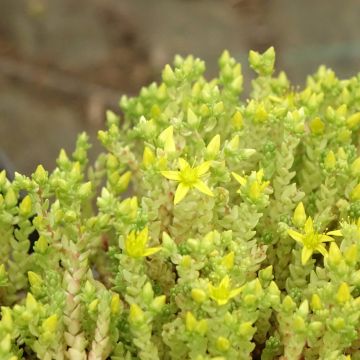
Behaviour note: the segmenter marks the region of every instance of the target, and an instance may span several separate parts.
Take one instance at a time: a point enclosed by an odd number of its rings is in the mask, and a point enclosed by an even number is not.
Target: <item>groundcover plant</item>
[[[17,174],[11,182],[4,171],[0,173],[0,359],[68,359],[75,360],[92,359],[213,359],[288,359],[360,359],[360,160],[359,153],[360,105],[360,75],[346,80],[337,79],[333,71],[323,66],[307,79],[305,89],[293,88],[282,71],[274,77],[275,50],[271,48],[264,53],[249,52],[249,64],[256,74],[249,99],[241,100],[243,79],[240,65],[225,51],[219,59],[219,77],[209,81],[204,78],[205,62],[191,57],[176,56],[173,67],[165,65],[161,83],[144,87],[136,98],[123,97],[120,102],[122,115],[107,112],[107,130],[98,132],[105,149],[92,166],[88,164],[87,151],[90,146],[86,134],[80,134],[73,155],[60,151],[55,171],[49,173],[40,164],[30,177]],[[35,244],[28,239],[38,234]]]

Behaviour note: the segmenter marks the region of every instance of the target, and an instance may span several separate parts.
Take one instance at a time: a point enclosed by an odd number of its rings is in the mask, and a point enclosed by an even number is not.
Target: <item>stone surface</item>
[[[325,63],[334,69],[340,77],[355,75],[359,70],[360,49],[359,32],[360,1],[356,0],[320,0],[316,1],[302,0],[127,0],[0,0],[0,147],[14,163],[16,170],[30,173],[40,161],[50,168],[54,167],[56,155],[63,145],[68,151],[73,148],[77,132],[84,130],[89,131],[94,139],[96,130],[103,127],[105,109],[110,106],[116,108],[117,99],[122,93],[136,94],[141,86],[159,78],[161,69],[178,53],[186,55],[191,53],[206,60],[209,77],[216,75],[218,55],[226,48],[242,63],[248,89],[252,73],[246,65],[248,49],[263,50],[273,44],[277,51],[277,68],[286,70],[291,80],[301,85],[308,74],[315,71],[319,64]],[[98,144],[93,151],[99,151]]]

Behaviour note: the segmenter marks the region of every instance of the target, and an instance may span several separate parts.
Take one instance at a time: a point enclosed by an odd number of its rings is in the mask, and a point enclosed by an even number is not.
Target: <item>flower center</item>
[[[181,182],[188,186],[192,186],[198,179],[197,171],[194,169],[190,167],[187,167],[180,171],[180,174]]]
[[[312,232],[314,233],[307,234],[304,240],[304,245],[309,248],[311,249],[315,249],[319,244],[319,237],[320,237],[318,233]]]

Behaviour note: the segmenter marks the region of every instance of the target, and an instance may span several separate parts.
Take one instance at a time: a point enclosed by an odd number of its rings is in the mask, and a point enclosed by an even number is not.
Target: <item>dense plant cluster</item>
[[[191,57],[176,56],[173,68],[166,64],[161,83],[142,88],[138,97],[120,99],[122,116],[107,112],[107,130],[98,133],[105,150],[93,165],[88,166],[87,153],[89,144],[86,134],[79,135],[75,151],[71,156],[61,150],[55,171],[49,173],[40,165],[30,177],[17,174],[12,182],[8,180],[4,171],[0,173],[0,356],[1,360],[30,359],[100,359],[180,359],[211,360],[232,359],[322,359],[327,360],[360,359],[360,77],[340,81],[332,71],[322,65],[314,76],[309,76],[304,91],[291,86],[284,72],[274,76],[275,53],[272,47],[263,54],[250,51],[249,62],[256,75],[249,100],[241,100],[243,81],[241,66],[225,51],[219,59],[219,77],[208,81],[204,78],[205,62]],[[39,236],[33,245],[29,239],[35,231]]]

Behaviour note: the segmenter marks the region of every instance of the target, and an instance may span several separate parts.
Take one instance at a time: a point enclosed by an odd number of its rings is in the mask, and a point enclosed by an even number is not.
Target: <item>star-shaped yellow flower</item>
[[[216,301],[218,305],[223,305],[227,303],[230,299],[238,295],[242,290],[242,288],[230,289],[230,279],[228,275],[227,275],[221,280],[220,285],[216,287],[211,284],[209,284],[209,297]]]
[[[337,236],[342,236],[341,231],[339,230],[331,231],[324,234],[318,234],[314,229],[312,217],[308,217],[304,225],[304,233],[297,232],[292,229],[288,229],[288,234],[296,241],[303,245],[301,256],[302,265],[305,265],[315,251],[320,252],[323,256],[327,256],[327,251],[323,243],[328,242],[335,241],[330,235]]]
[[[161,174],[168,179],[173,180],[179,182],[178,186],[175,193],[174,202],[175,205],[179,203],[186,195],[191,188],[195,188],[201,192],[209,196],[214,196],[212,191],[210,189],[201,179],[209,170],[212,161],[207,161],[196,167],[191,167],[187,161],[182,158],[179,158],[178,163],[179,171],[161,171]]]
[[[136,234],[135,231],[131,231],[128,235],[125,241],[125,250],[128,255],[135,258],[141,257],[145,257],[153,254],[161,250],[161,247],[157,247],[149,248],[146,247],[148,240],[148,229],[146,226],[143,230]]]

